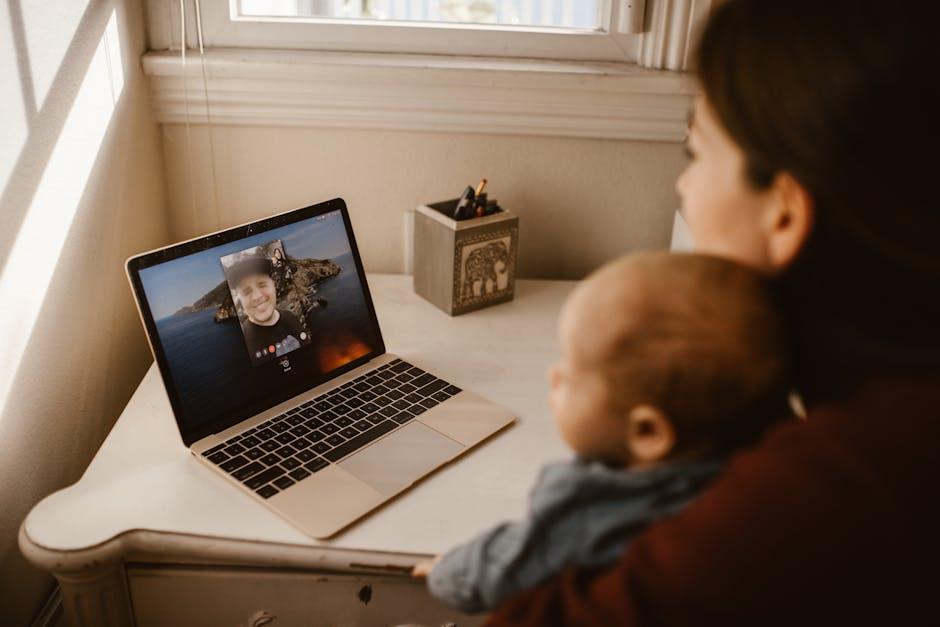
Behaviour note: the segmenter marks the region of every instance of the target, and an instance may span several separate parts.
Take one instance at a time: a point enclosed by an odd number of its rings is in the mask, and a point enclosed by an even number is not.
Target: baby
[[[529,516],[521,521],[504,523],[457,547],[431,563],[417,564],[413,574],[426,577],[431,593],[465,612],[486,611],[518,592],[535,585],[572,563],[595,568],[615,561],[631,538],[657,519],[673,515],[689,503],[718,472],[729,453],[754,441],[773,423],[788,416],[784,380],[786,364],[781,327],[767,284],[754,272],[727,260],[692,254],[645,253],[625,257],[598,270],[575,290],[562,309],[559,333],[563,358],[550,371],[550,402],[559,431],[576,455],[575,460],[547,465],[531,491]]]

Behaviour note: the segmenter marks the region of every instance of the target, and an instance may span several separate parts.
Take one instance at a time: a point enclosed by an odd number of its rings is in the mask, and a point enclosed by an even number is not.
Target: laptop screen
[[[132,258],[127,268],[185,444],[218,432],[364,363],[385,351],[344,203],[338,199]]]

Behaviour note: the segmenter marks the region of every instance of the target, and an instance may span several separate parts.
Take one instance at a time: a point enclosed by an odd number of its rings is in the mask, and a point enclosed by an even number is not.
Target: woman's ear
[[[674,447],[676,443],[675,431],[667,415],[660,408],[647,404],[635,406],[627,415],[626,442],[626,447],[633,461],[644,463],[649,463],[657,461],[665,457]]]
[[[765,226],[768,259],[772,267],[779,270],[789,265],[796,257],[808,238],[813,225],[815,208],[812,197],[806,188],[790,174],[786,172],[781,172],[776,175],[772,184],[772,192],[774,199],[772,210],[768,212]]]

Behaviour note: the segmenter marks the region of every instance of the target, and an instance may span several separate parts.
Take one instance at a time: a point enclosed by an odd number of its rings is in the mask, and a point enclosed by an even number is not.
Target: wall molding
[[[154,115],[158,122],[228,125],[318,127],[511,134],[679,142],[685,137],[687,113],[694,87],[688,76],[620,63],[493,59],[428,55],[232,49],[212,49],[201,57],[190,51],[185,72],[177,52],[149,52],[141,60],[150,80]]]

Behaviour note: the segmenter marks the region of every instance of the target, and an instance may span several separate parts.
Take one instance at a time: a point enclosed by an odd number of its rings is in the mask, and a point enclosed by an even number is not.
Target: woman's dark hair
[[[796,362],[805,392],[820,397],[848,391],[872,376],[909,375],[940,372],[940,203],[935,157],[926,157],[923,146],[940,138],[940,57],[936,32],[940,21],[940,2],[887,3],[871,0],[729,0],[713,12],[699,43],[695,65],[709,106],[745,155],[747,180],[758,189],[769,186],[778,172],[788,172],[808,190],[814,201],[814,226],[796,261],[783,271],[777,282],[795,340]]]

